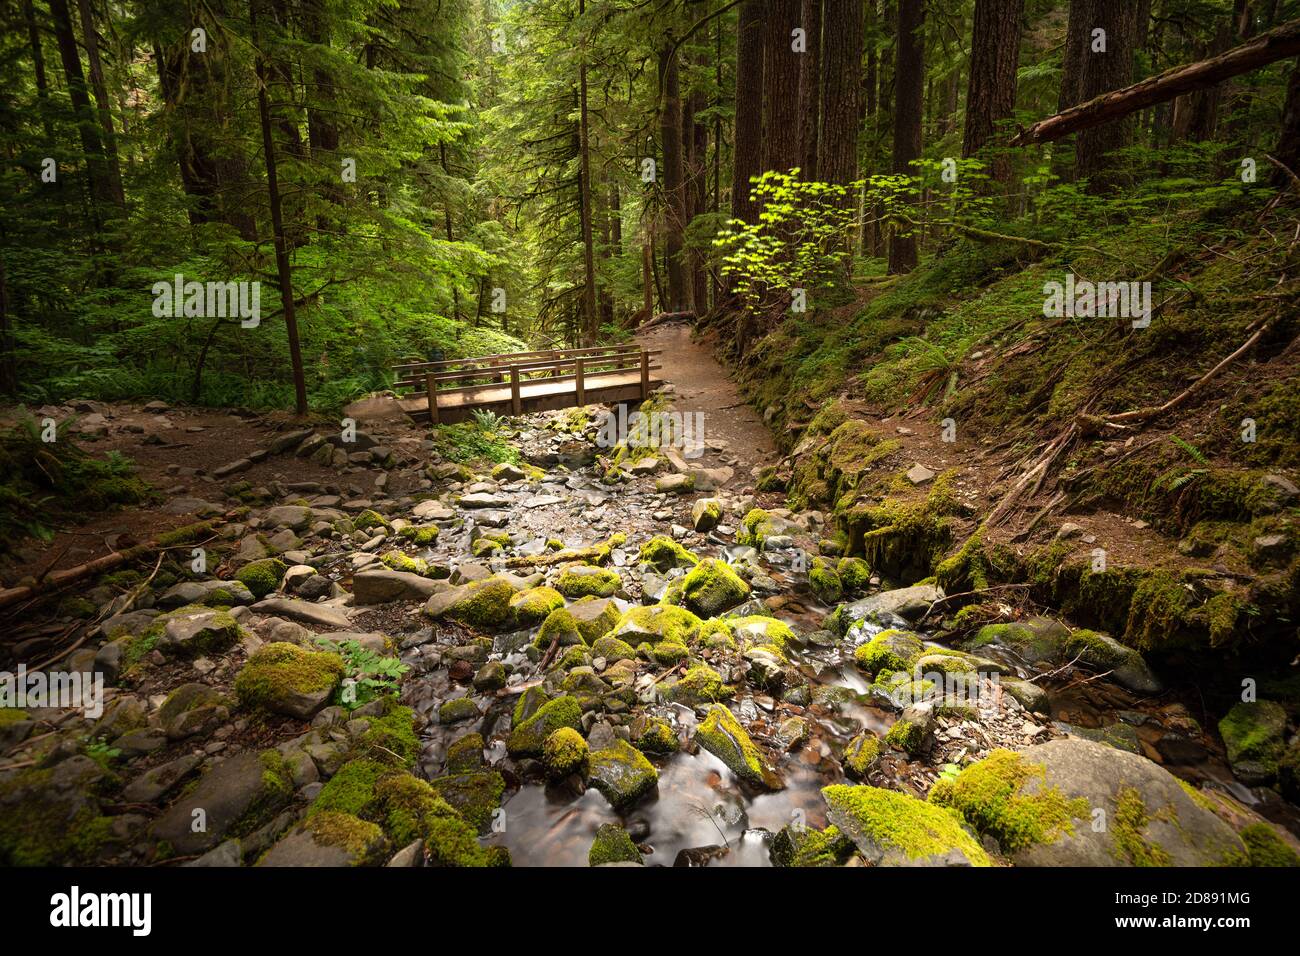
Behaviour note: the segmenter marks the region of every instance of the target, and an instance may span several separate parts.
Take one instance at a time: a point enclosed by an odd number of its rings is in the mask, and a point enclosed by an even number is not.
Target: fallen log
[[[1293,20],[1217,56],[1177,67],[1118,90],[1111,91],[1037,122],[1021,131],[1010,140],[1011,145],[1020,146],[1053,141],[1075,132],[1117,120],[1133,112],[1215,84],[1282,59],[1300,55],[1300,20]]]

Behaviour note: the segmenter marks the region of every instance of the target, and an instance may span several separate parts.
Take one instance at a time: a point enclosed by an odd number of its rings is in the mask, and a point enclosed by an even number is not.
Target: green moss
[[[679,749],[679,741],[676,733],[668,722],[659,718],[648,718],[638,734],[634,725],[633,744],[644,753],[662,755],[676,753]]]
[[[565,599],[559,592],[552,588],[544,586],[539,586],[519,592],[512,597],[509,604],[513,612],[516,624],[522,627],[528,627],[540,623],[554,610],[564,607]]]
[[[733,635],[733,626],[731,621],[721,618],[714,618],[703,622],[699,627],[697,641],[702,647],[733,651],[737,649],[737,645]]]
[[[853,856],[853,844],[833,825],[823,830],[808,827],[796,828],[788,826],[781,829],[773,840],[770,855],[774,865],[783,867],[804,868],[841,866]]]
[[[635,659],[637,653],[629,644],[616,637],[607,635],[597,639],[591,647],[591,654],[596,657],[604,657],[608,663],[614,663],[618,661]]]
[[[278,558],[267,558],[246,564],[236,572],[235,578],[243,583],[256,598],[260,599],[273,592],[277,589],[287,569],[287,565]]]
[[[739,778],[756,785],[766,785],[769,775],[762,754],[739,722],[727,707],[715,703],[710,708],[706,717],[696,730],[695,739],[702,747],[719,758]]]
[[[867,733],[854,737],[845,748],[843,763],[846,773],[856,779],[864,780],[877,763],[880,753],[880,741],[875,735]]]
[[[433,545],[437,541],[440,531],[437,525],[426,525],[422,526],[406,525],[399,532],[399,536],[417,546],[425,547]]]
[[[389,530],[391,526],[387,519],[372,509],[366,509],[352,519],[353,526],[359,530],[369,530],[378,529]]]
[[[973,866],[991,866],[991,862],[984,850],[963,827],[959,814],[901,793],[867,786],[834,785],[822,789],[822,793],[839,829],[849,834],[861,846],[864,841],[886,852],[896,851],[911,860],[943,855],[956,850]]]
[[[1086,798],[1067,800],[1057,787],[1045,785],[1045,768],[1026,761],[1019,753],[998,748],[982,760],[965,768],[948,787],[932,789],[930,799],[935,803],[954,808],[979,831],[993,836],[1007,853],[1012,853],[1035,844],[1056,842],[1061,836],[1073,833],[1074,819],[1087,819],[1090,809]],[[1026,783],[1037,781],[1035,792],[1026,792]]]
[[[651,565],[661,572],[666,572],[674,568],[696,566],[699,562],[699,557],[666,535],[656,535],[643,545],[640,551],[641,560]]]
[[[0,780],[0,864],[12,866],[49,866],[91,863],[112,838],[112,818],[100,815],[92,794],[79,794],[74,797],[50,798],[49,789],[52,772],[49,768],[34,768],[11,773]],[[104,781],[96,781],[94,789],[103,789]]]
[[[687,574],[683,582],[680,603],[695,613],[707,617],[712,617],[743,602],[750,595],[750,586],[734,572],[727,563],[716,559],[706,558]]]
[[[545,650],[549,648],[553,642],[558,641],[560,646],[579,645],[583,644],[583,639],[576,620],[566,608],[561,607],[549,613],[538,632],[533,643],[535,647]]]
[[[1112,841],[1111,853],[1128,865],[1144,867],[1161,867],[1171,865],[1171,857],[1162,847],[1145,839],[1143,832],[1152,818],[1140,792],[1133,787],[1124,787],[1119,790],[1116,800],[1117,805],[1111,827]]]
[[[286,642],[276,642],[262,646],[252,655],[236,677],[234,688],[240,704],[251,708],[266,707],[292,693],[314,693],[337,686],[344,675],[345,669],[342,658],[335,653],[308,650]]]
[[[412,708],[392,705],[384,715],[377,717],[367,717],[370,726],[358,739],[357,752],[373,759],[393,761],[400,766],[412,767],[420,751],[420,743],[415,727],[415,716]]]
[[[869,565],[863,559],[855,557],[845,557],[839,559],[836,569],[843,587],[848,592],[862,591],[869,585],[871,574]]]
[[[381,556],[381,561],[384,565],[392,570],[420,575],[426,575],[428,571],[428,563],[422,559],[411,557],[400,551],[390,551]]]
[[[406,845],[417,839],[423,839],[427,862],[432,866],[469,867],[484,867],[509,865],[508,853],[499,848],[482,846],[478,841],[476,829],[462,818],[447,802],[436,795],[429,784],[408,774],[392,774],[382,779],[374,790],[385,830],[397,845]]]
[[[779,525],[773,515],[762,509],[753,508],[742,519],[736,538],[738,544],[752,546],[761,550],[764,542],[769,537],[777,533]]]
[[[507,750],[513,756],[541,756],[547,738],[557,730],[566,727],[578,730],[581,726],[581,709],[576,699],[568,695],[563,695],[544,704],[531,716],[514,726],[507,741]]]
[[[309,818],[319,813],[334,812],[349,814],[363,819],[374,818],[378,811],[379,803],[376,792],[376,787],[380,780],[394,772],[393,767],[387,763],[363,758],[347,761],[325,784],[306,812]]]
[[[551,779],[562,779],[574,773],[585,774],[588,765],[589,749],[587,742],[577,730],[571,727],[560,727],[548,736],[543,744],[542,761]]]
[[[563,570],[555,582],[555,588],[566,597],[575,598],[586,596],[603,597],[610,597],[622,586],[621,577],[614,570],[593,568],[586,565],[574,565]]]
[[[642,753],[620,738],[616,738],[611,747],[591,752],[589,756],[589,774],[591,786],[600,792],[616,810],[622,810],[634,804],[655,790],[658,780],[658,772]]]
[[[840,577],[827,560],[818,558],[813,561],[808,574],[810,588],[817,600],[824,604],[835,604],[839,602],[843,594],[844,586]]]
[[[656,663],[663,666],[670,666],[687,660],[690,655],[689,649],[684,645],[665,641],[652,646],[652,655]]]
[[[1286,709],[1274,701],[1259,700],[1254,702],[1238,702],[1219,723],[1218,728],[1223,739],[1230,763],[1234,765],[1248,762],[1255,765],[1266,774],[1272,775],[1277,772],[1279,761],[1285,749]]]
[[[702,623],[699,617],[687,609],[666,605],[654,605],[630,608],[620,617],[612,636],[631,640],[642,636],[655,638],[655,642],[662,641],[690,645],[695,641]]]
[[[920,725],[904,719],[899,719],[892,724],[884,738],[884,742],[890,746],[914,755],[919,751],[924,742],[924,734],[923,729]]]
[[[347,814],[332,812],[323,812],[310,817],[303,826],[319,845],[341,848],[354,858],[354,865],[369,865],[378,863],[386,844],[382,830],[376,825]]]
[[[505,790],[505,780],[495,769],[443,776],[431,781],[430,785],[434,793],[454,808],[465,821],[482,833],[489,829]]]
[[[908,671],[924,651],[924,646],[918,635],[898,629],[888,629],[877,634],[868,642],[858,647],[854,653],[855,664],[866,673],[875,674],[883,670]]]
[[[664,688],[662,692],[665,699],[692,706],[702,703],[721,700],[731,696],[732,690],[723,683],[718,672],[705,664],[698,664],[686,670],[680,679],[670,686]]]
[[[1250,865],[1257,867],[1300,867],[1300,855],[1278,835],[1272,827],[1264,823],[1254,823],[1242,828],[1239,835],[1247,847]]]
[[[784,657],[785,653],[796,640],[793,630],[785,623],[775,618],[762,615],[750,615],[743,617],[730,619],[729,623],[734,636],[744,641],[746,646],[766,645],[776,649]]]
[[[588,859],[589,866],[599,866],[604,864],[625,862],[642,863],[642,858],[640,852],[624,828],[616,824],[603,824],[598,829],[589,852]]]
[[[614,602],[593,597],[585,597],[573,603],[571,610],[584,641],[590,644],[613,629],[620,621],[620,612]],[[589,606],[598,602],[603,603],[599,613],[589,613]]]
[[[478,706],[471,698],[463,697],[445,701],[439,708],[439,723],[446,725],[477,718],[479,714]]]
[[[497,628],[508,624],[512,613],[510,602],[516,592],[513,586],[504,578],[498,575],[466,584],[467,594],[447,609],[446,616],[476,628],[483,629]]]

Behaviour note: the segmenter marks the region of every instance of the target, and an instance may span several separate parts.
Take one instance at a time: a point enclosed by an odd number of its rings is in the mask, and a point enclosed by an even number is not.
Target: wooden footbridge
[[[663,383],[658,359],[663,349],[648,350],[632,345],[509,353],[438,361],[405,363],[394,367],[397,377],[396,387],[415,390],[399,400],[402,409],[415,420],[448,423],[466,420],[479,408],[505,416],[591,404],[640,401]]]

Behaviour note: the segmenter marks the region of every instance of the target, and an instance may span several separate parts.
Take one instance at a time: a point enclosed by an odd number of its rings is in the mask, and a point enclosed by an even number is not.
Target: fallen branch
[[[1118,120],[1129,114],[1193,91],[1207,88],[1232,77],[1248,72],[1273,62],[1300,54],[1300,20],[1294,20],[1217,56],[1174,68],[1126,87],[1108,92],[1035,123],[1012,138],[1009,145],[1018,146],[1054,141],[1075,132]]]

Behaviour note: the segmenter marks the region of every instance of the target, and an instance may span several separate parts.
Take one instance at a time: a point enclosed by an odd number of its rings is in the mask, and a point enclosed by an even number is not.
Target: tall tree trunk
[[[731,217],[753,224],[758,220],[757,204],[750,199],[750,180],[762,171],[763,129],[762,99],[764,84],[764,56],[765,38],[764,3],[760,0],[746,0],[740,5],[737,32],[737,58],[734,113],[733,174],[731,192]]]
[[[858,137],[861,107],[863,34],[862,5],[856,0],[823,0],[824,38],[821,62],[822,114],[819,179],[846,186],[858,178]]]
[[[698,119],[708,106],[703,90],[694,89],[687,99],[688,108],[683,117],[683,133],[687,148],[687,224],[707,211],[707,166],[708,134],[707,127]],[[708,312],[708,286],[703,253],[697,249],[691,249],[688,254],[691,306],[698,316]]]
[[[671,45],[665,44],[659,52],[659,75],[662,100],[660,110],[663,163],[663,182],[665,198],[665,266],[668,280],[667,299],[663,304],[667,312],[685,311],[687,306],[682,255],[686,208],[683,169],[681,122],[681,105],[678,62]]]
[[[1017,72],[1024,0],[976,0],[973,18],[971,55],[963,146],[963,157],[976,156],[993,138],[997,123],[1010,117],[1015,106]],[[1010,164],[1005,155],[1000,153],[991,161],[991,175],[995,181],[1005,183],[1010,179]]]
[[[67,0],[50,0],[49,4],[57,43],[72,105],[77,118],[78,130],[87,165],[87,175],[91,196],[96,203],[113,205],[115,200],[101,139],[101,131],[91,106]],[[98,212],[94,216],[98,223]]]
[[[298,333],[292,278],[278,182],[270,103],[267,90],[268,82],[266,62],[258,42],[257,25],[257,9],[259,0],[251,0],[249,9],[255,54],[258,85],[258,105],[274,242],[275,256],[290,356],[295,395],[295,408],[297,416],[305,416],[308,410],[304,371]]]
[[[1133,82],[1137,41],[1136,7],[1131,0],[1089,0],[1088,20],[1089,42],[1085,49],[1080,73],[1079,102],[1087,101],[1103,93],[1122,88]],[[1076,145],[1076,176],[1089,179],[1090,192],[1104,191],[1116,183],[1116,161],[1113,153],[1129,144],[1132,120],[1124,119],[1082,131],[1078,135]],[[1093,30],[1105,30],[1105,52],[1093,51],[1100,39],[1093,39]]]
[[[110,189],[115,203],[122,207],[125,202],[111,109],[93,13],[89,0],[78,0],[78,5],[91,82],[103,137],[105,160]]]
[[[764,49],[763,98],[763,169],[784,172],[799,165],[801,158],[800,142],[801,120],[799,113],[799,84],[801,56],[792,50],[792,32],[799,24],[801,0],[770,0],[764,19],[766,24]]]
[[[52,144],[54,139],[53,125],[49,112],[49,99],[48,86],[45,69],[42,41],[33,6],[33,0],[23,0],[23,12],[27,27],[33,63],[33,69],[47,146]]]
[[[802,120],[800,134],[802,181],[812,181],[819,179],[819,130],[821,91],[820,54],[822,39],[823,0],[801,0],[800,26],[806,31],[806,49],[800,59],[799,94],[799,109]],[[860,23],[860,8],[857,16]]]
[[[593,244],[591,167],[590,160],[590,137],[588,107],[588,88],[585,33],[584,32],[579,67],[579,113],[581,200],[581,226],[584,257],[584,275],[582,336],[583,344],[589,346],[594,344],[598,336],[598,318],[596,292],[596,280]],[[585,0],[579,0],[579,17],[585,15]],[[585,30],[585,24],[579,28]]]
[[[898,0],[898,26],[896,46],[893,170],[895,174],[909,176],[916,174],[910,163],[921,156],[922,149],[922,130],[924,78],[924,0]],[[889,252],[889,273],[905,273],[915,268],[918,261],[916,235],[900,235],[901,226],[896,225]]]
[[[1273,174],[1273,184],[1280,189],[1290,187],[1292,175],[1300,175],[1300,59],[1297,59],[1290,73],[1286,97],[1283,110],[1280,135],[1273,156],[1289,169],[1290,173],[1277,168]]]

